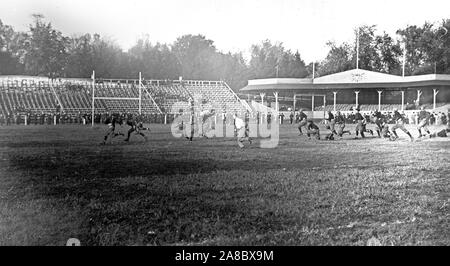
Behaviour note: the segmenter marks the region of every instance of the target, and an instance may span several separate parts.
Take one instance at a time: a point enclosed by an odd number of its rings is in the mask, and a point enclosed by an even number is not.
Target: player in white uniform
[[[244,146],[243,141],[247,140],[250,144],[252,143],[251,139],[250,139],[248,131],[248,127],[244,121],[235,114],[233,115],[234,121],[235,129],[237,133],[237,142],[240,148],[244,148]]]
[[[208,138],[207,137],[205,134],[205,132],[209,129],[205,129],[205,124],[205,123],[209,118],[214,116],[215,114],[215,110],[213,109],[209,110],[205,110],[201,112],[200,111],[201,125],[201,136]],[[207,127],[209,124],[206,125]]]

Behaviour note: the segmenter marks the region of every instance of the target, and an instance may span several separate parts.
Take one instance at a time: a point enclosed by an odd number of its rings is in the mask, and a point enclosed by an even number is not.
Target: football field
[[[281,125],[279,145],[272,149],[261,149],[258,140],[242,149],[238,148],[235,138],[196,139],[192,142],[172,137],[169,125],[150,125],[152,132],[144,132],[150,139],[146,142],[134,134],[128,144],[120,137],[115,138],[112,143],[100,146],[106,127],[102,125],[94,127],[77,125],[0,127],[0,245],[65,245],[69,238],[78,238],[82,245],[366,245],[368,240],[374,237],[383,245],[450,245],[450,138],[439,138],[410,142],[404,132],[399,132],[400,140],[390,141],[370,136],[365,140],[353,139],[354,133],[341,140],[329,141],[314,141],[299,136],[295,125]],[[410,130],[416,138],[417,130]]]

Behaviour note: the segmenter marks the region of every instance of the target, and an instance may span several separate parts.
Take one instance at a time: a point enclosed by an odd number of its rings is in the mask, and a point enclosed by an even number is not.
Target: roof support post
[[[333,98],[334,96],[333,101],[333,108],[334,112],[336,112],[336,108],[337,96],[337,91],[334,91],[333,94]]]
[[[360,91],[355,91],[356,99],[356,106],[358,109],[359,105],[359,95]]]
[[[433,109],[436,109],[436,97],[439,92],[439,90],[435,89],[433,89]]]
[[[264,101],[265,93],[260,93],[261,100],[261,104],[264,105]]]
[[[417,106],[420,105],[420,96],[422,95],[422,91],[419,89],[417,89],[417,98],[416,102]]]
[[[401,91],[402,95],[401,110],[404,111],[404,106],[405,92],[404,90]]]
[[[380,90],[376,91],[378,92],[378,111],[381,111],[381,97],[382,91]]]
[[[276,91],[274,92],[273,93],[275,97],[275,107],[277,114],[279,109],[278,106],[279,108],[278,103],[278,92]]]
[[[293,109],[295,113],[296,110],[296,96],[294,93],[293,100]]]

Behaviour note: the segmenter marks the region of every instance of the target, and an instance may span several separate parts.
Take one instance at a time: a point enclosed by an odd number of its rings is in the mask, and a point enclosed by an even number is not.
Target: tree
[[[43,16],[38,14],[34,14],[35,24],[30,26],[29,42],[26,42],[25,69],[28,74],[35,75],[45,75],[51,77],[55,77],[62,76],[65,71],[65,67],[67,63],[68,56],[67,49],[69,41],[67,37],[63,36],[61,32],[53,29],[51,23],[47,23],[42,22]]]
[[[331,74],[345,71],[354,68],[354,65],[352,61],[353,53],[353,47],[348,44],[349,43],[344,43],[338,46],[333,42],[328,42],[327,45],[330,50],[327,55],[325,59],[320,63],[320,67],[316,64],[316,76],[322,76]]]
[[[242,53],[234,53],[236,54],[229,53],[225,54],[221,53],[216,53],[213,62],[211,72],[213,73],[212,78],[218,80],[224,80],[233,90],[237,90],[245,86],[248,79],[248,69],[245,61],[243,57]]]
[[[66,70],[67,76],[73,77],[77,77],[88,78],[92,73],[93,67],[93,55],[92,38],[90,34],[85,34],[78,37],[74,37],[70,40],[70,44],[68,50],[69,54],[68,60],[68,64]]]
[[[122,54],[122,51],[119,46],[112,41],[101,37],[99,34],[94,34],[92,42],[92,66],[96,73],[96,76],[104,78],[125,78],[127,75],[127,73],[122,73],[118,71],[119,67],[119,58]]]
[[[377,71],[392,74],[397,74],[397,75],[401,73],[400,68],[401,70],[400,63],[400,58],[402,54],[402,50],[399,41],[394,41],[394,39],[384,32],[383,35],[377,35],[375,38],[376,49],[377,53],[377,57],[379,58],[378,65],[375,67]]]
[[[3,24],[3,23],[0,19],[0,74],[6,75],[9,74],[19,74],[23,72],[23,66],[20,62],[20,54],[17,49],[17,45],[14,44],[19,40],[19,34],[15,32],[11,26]]]
[[[278,77],[283,78],[300,78],[304,77],[308,74],[304,63],[298,51],[294,55],[290,50],[286,50],[281,43],[272,44],[269,40],[264,40],[261,44],[253,45],[251,49],[250,72],[251,78],[259,78],[276,77],[278,71]]]
[[[172,46],[172,51],[175,55],[181,67],[181,72],[182,76],[188,79],[212,79],[214,73],[211,71],[216,50],[212,40],[206,39],[206,37],[202,35],[192,35],[184,35],[178,38],[177,39]]]
[[[132,59],[131,66],[136,73],[140,71],[143,73],[144,77],[151,79],[176,79],[181,75],[180,65],[174,53],[170,49],[169,45],[157,43],[156,45],[152,45],[150,41],[148,38],[138,40],[135,46],[129,49],[128,53]]]
[[[358,27],[355,31],[355,38],[359,38],[359,68],[372,71],[380,71],[381,64],[381,59],[378,55],[377,43],[375,39],[375,35],[376,25],[369,26],[365,25]],[[357,54],[356,49],[357,48],[356,44],[357,40],[355,40],[354,52],[352,54],[352,62],[356,67],[356,58]]]
[[[400,74],[400,57],[402,53],[400,43],[396,41],[385,32],[381,35],[375,35],[376,25],[369,26],[365,25],[357,28],[355,31],[355,38],[360,38],[359,39],[359,60],[358,67],[365,70],[395,74]],[[333,42],[326,43],[330,50],[326,58],[321,62],[321,66],[318,70],[318,75],[320,76],[344,71],[356,68],[357,44],[358,39],[356,39],[354,46],[344,42],[340,45],[337,45]]]

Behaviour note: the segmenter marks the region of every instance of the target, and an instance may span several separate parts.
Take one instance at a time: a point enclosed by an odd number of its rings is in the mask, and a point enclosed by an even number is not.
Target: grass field
[[[148,143],[134,136],[129,144],[117,138],[112,145],[99,146],[105,129],[102,125],[95,128],[72,125],[55,126],[26,126],[0,127],[0,245],[64,245],[69,237],[79,238],[82,245],[366,245],[368,239],[375,237],[384,245],[450,245],[450,139],[440,138],[410,143],[406,135],[400,132],[400,140],[392,142],[372,137],[365,140],[353,140],[354,135],[335,141],[309,141],[304,137],[298,137],[295,126],[281,125],[279,147],[272,149],[261,149],[257,142],[243,149],[238,148],[234,138],[198,139],[191,143],[171,136],[169,126],[151,125],[152,131]]]

